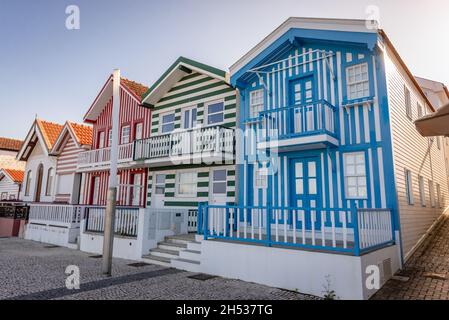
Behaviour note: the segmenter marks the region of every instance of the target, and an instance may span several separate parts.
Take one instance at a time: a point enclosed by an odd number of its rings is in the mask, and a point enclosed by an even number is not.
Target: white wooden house
[[[23,179],[24,172],[25,171],[21,170],[2,168],[0,170],[0,201],[16,201],[19,199],[19,195]]]

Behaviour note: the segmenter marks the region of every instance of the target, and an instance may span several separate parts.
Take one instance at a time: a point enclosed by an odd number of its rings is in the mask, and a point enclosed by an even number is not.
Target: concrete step
[[[152,255],[160,257],[169,258],[169,259],[178,258],[179,256],[179,251],[175,250],[170,250],[158,248],[153,248],[155,249],[151,249],[149,253]]]
[[[187,259],[177,258],[179,259],[174,259],[171,261],[171,265],[175,268],[188,271],[191,272],[201,272],[201,267],[200,262]]]
[[[202,243],[194,241],[196,242],[189,242],[187,245],[187,249],[190,250],[197,251],[201,251],[201,244]]]
[[[171,259],[163,257],[157,256],[150,254],[148,255],[142,256],[142,261],[147,263],[164,266],[167,267],[171,267]]]
[[[201,253],[200,251],[192,250],[183,250],[179,252],[179,258],[182,259],[198,262],[202,261],[201,260]]]
[[[158,248],[168,250],[179,251],[185,249],[187,249],[187,244],[174,243],[165,241],[164,242],[160,242],[158,245]]]
[[[194,241],[194,238],[192,237],[186,237],[172,236],[168,236],[166,237],[165,238],[165,242],[175,243],[180,244],[186,244],[186,245],[190,242]]]

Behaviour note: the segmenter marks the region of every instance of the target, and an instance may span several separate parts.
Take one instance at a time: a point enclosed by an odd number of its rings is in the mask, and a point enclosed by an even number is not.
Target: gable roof
[[[9,179],[16,183],[22,183],[24,175],[24,172],[25,171],[12,169],[3,168],[1,169],[0,170],[0,177],[2,173],[3,174],[9,177]]]
[[[23,141],[15,139],[0,137],[0,150],[13,151],[19,151]]]
[[[213,78],[229,83],[228,74],[224,71],[216,68],[181,56],[173,63],[151,87],[142,95],[142,104],[145,106],[150,107],[157,103],[172,86],[184,77],[195,71],[196,72],[207,75]]]
[[[50,155],[50,151],[58,138],[60,133],[64,126],[53,122],[37,119],[36,119],[30,129],[23,144],[22,145],[17,155],[16,160],[24,160],[26,161],[37,143],[40,142],[43,149],[46,155]]]
[[[111,98],[113,93],[112,90],[113,75],[110,75],[84,117],[84,122],[94,122]],[[146,86],[137,82],[121,77],[120,84],[121,89],[122,89],[128,93],[140,104],[142,95],[149,89]]]
[[[78,149],[79,148],[89,149],[92,143],[93,135],[93,128],[90,126],[67,121],[64,126],[59,135],[50,153],[53,154],[57,154],[62,150],[61,148],[65,145],[66,139],[67,134],[71,136]]]

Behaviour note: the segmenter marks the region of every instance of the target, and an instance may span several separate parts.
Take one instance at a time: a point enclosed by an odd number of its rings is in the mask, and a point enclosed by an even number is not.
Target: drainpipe
[[[103,251],[102,272],[106,275],[111,276],[112,268],[113,247],[115,215],[116,208],[117,188],[118,181],[117,180],[118,143],[119,129],[120,101],[120,70],[116,68],[113,72],[113,95],[112,118],[112,140],[110,152],[110,165],[109,186],[107,194],[107,204],[105,214]]]

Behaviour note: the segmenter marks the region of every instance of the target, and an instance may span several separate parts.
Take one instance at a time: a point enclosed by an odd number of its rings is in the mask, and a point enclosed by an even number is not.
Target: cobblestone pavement
[[[316,299],[314,297],[270,287],[236,280],[226,279],[218,277],[204,281],[191,279],[187,277],[196,274],[175,269],[148,264],[142,267],[133,267],[127,265],[136,262],[120,259],[113,259],[113,277],[106,277],[101,274],[101,259],[91,257],[92,255],[75,250],[59,247],[52,247],[45,244],[14,238],[0,238],[0,299],[19,299],[24,300],[47,299],[97,299],[101,300],[110,299],[170,299],[185,300],[208,299],[240,300],[245,299],[276,300],[293,300]],[[69,290],[65,288],[66,275],[65,270],[68,265],[75,265],[80,268],[81,284],[79,290]]]
[[[433,233],[414,254],[407,263],[404,269],[398,275],[408,277],[409,281],[389,280],[383,288],[375,294],[372,298],[377,300],[384,299],[393,300],[397,299],[406,300],[449,300],[449,218],[447,215],[443,221]]]

